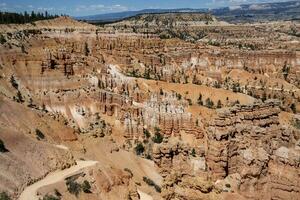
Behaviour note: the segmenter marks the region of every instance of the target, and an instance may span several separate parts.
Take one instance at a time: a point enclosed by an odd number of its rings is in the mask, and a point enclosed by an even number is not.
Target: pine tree
[[[293,113],[296,113],[297,111],[296,106],[293,102],[290,107]]]
[[[191,152],[191,155],[194,157],[196,157],[196,152],[194,148],[193,148]]]
[[[22,43],[21,48],[22,53],[27,53],[25,49],[25,47]]]
[[[265,91],[262,96],[262,100],[263,102],[266,101],[267,97],[267,95]]]
[[[203,105],[202,96],[202,94],[200,93],[197,101],[198,105]]]
[[[3,153],[8,151],[5,146],[3,141],[0,139],[0,152],[2,152]],[[1,199],[1,198],[0,197],[0,199]]]
[[[18,101],[16,102],[23,103],[24,101],[24,100],[20,91],[18,89],[16,100]]]
[[[87,41],[86,43],[85,41],[84,52],[85,56],[88,56],[90,52],[88,45]]]
[[[11,85],[16,89],[18,89],[18,84],[15,79],[13,75],[12,75],[10,79]]]
[[[58,17],[58,15],[50,15],[46,10],[45,14],[43,13],[35,13],[33,10],[30,15],[25,11],[24,13],[20,13],[2,12],[0,10],[0,24],[7,24],[14,23],[19,24],[33,22],[37,20],[51,19],[54,18]]]
[[[209,108],[213,108],[214,104],[212,100],[209,98],[207,98],[205,102],[206,102],[206,106]]]
[[[222,104],[220,100],[218,100],[217,104],[217,108],[221,108],[222,106]]]

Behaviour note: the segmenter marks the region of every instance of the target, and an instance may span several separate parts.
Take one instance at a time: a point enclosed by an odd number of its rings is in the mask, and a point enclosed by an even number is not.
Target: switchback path
[[[67,169],[60,171],[53,172],[49,174],[44,178],[42,180],[38,181],[31,185],[27,186],[21,194],[19,198],[19,200],[39,200],[39,198],[37,194],[38,189],[44,186],[50,185],[65,179],[66,178],[71,175],[87,167],[95,165],[98,162],[96,161],[76,161],[77,164]]]

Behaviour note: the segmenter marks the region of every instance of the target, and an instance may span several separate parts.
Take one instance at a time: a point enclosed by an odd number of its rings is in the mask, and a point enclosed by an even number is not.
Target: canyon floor
[[[62,17],[25,24],[0,25],[0,190],[12,199],[29,200],[41,199],[46,200],[120,200],[161,200],[241,199],[300,200],[300,25],[299,21],[274,21],[259,23],[231,23],[219,20],[210,14],[192,13],[164,13],[160,14],[144,14],[113,23],[93,25],[66,17]]]

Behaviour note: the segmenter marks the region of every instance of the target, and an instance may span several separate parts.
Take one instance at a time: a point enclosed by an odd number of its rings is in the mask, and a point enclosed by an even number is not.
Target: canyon
[[[67,17],[62,17],[25,24],[0,25],[0,138],[5,148],[0,153],[0,192],[5,192],[13,199],[42,199],[53,198],[71,200],[75,199],[106,200],[169,199],[195,200],[206,199],[300,199],[300,52],[299,21],[273,21],[261,23],[247,23],[233,24],[219,20],[210,14],[194,13],[164,13],[139,15],[117,22],[96,26]]]

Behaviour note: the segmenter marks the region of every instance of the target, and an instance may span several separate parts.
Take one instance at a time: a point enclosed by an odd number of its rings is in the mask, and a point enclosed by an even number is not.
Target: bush
[[[136,147],[134,148],[137,155],[141,155],[144,151],[145,149],[142,143],[138,143]]]
[[[6,43],[6,41],[5,37],[1,34],[0,35],[0,44],[2,44]]]
[[[17,95],[15,99],[15,100],[20,103],[23,103],[24,101],[23,97],[20,91],[18,89],[17,94]]]
[[[294,119],[296,120],[292,122],[293,126],[298,129],[300,129],[300,120],[298,119]]]
[[[145,138],[150,138],[150,136],[151,136],[149,131],[147,129],[143,129],[144,135],[147,137]]]
[[[87,42],[85,42],[84,48],[84,52],[85,56],[88,56],[90,52]]]
[[[156,185],[154,185],[155,190],[159,193],[161,193],[161,189],[160,186]]]
[[[236,93],[241,91],[240,86],[240,84],[238,83],[234,83],[232,87],[234,88],[232,88],[233,92],[235,92]]]
[[[8,151],[5,146],[3,141],[0,139],[0,152],[2,152],[3,153]],[[2,193],[1,192],[1,194],[2,194]]]
[[[128,172],[131,176],[132,178],[133,176],[133,175],[132,171],[128,168],[124,168],[124,171]]]
[[[203,103],[202,98],[202,94],[199,94],[198,100],[197,101],[198,105],[201,105],[202,107]]]
[[[24,45],[22,43],[21,48],[21,52],[23,53],[27,53],[27,52]]]
[[[52,196],[54,195],[47,195],[43,197],[43,200],[60,200],[60,198],[58,197]]]
[[[156,132],[154,136],[153,138],[152,136],[152,141],[155,143],[162,143],[163,139],[163,136],[159,133],[161,132]]]
[[[38,129],[34,130],[36,131],[36,134],[39,140],[42,139],[46,138],[45,137],[45,135]]]
[[[154,181],[147,177],[143,177],[143,181],[150,186],[153,186],[157,192],[161,193],[161,189],[160,186],[157,185]]]
[[[155,185],[154,181],[147,177],[143,177],[143,181],[149,185],[150,186],[154,186]]]
[[[77,197],[81,191],[81,185],[79,184],[75,181],[70,179],[69,181],[68,179],[66,183],[68,191],[72,194],[73,194]]]
[[[206,101],[206,107],[211,108],[213,108],[214,104],[212,100],[209,99],[211,98],[207,98]]]
[[[84,193],[91,193],[90,188],[91,190],[91,185],[90,184],[86,179],[81,186],[82,189]]]
[[[160,95],[164,95],[163,89],[161,87],[160,90]]]
[[[222,104],[220,100],[218,100],[217,104],[217,108],[221,108],[222,106]]]
[[[194,148],[193,148],[191,152],[191,155],[194,157],[196,157],[196,152]]]
[[[296,106],[293,102],[290,107],[293,113],[296,113],[297,111]]]
[[[146,159],[151,160],[152,160],[152,158],[150,154],[147,154],[146,157]]]
[[[148,69],[149,70],[146,69],[143,76],[145,79],[151,79],[150,74],[150,70]]]
[[[265,91],[262,96],[262,100],[264,103],[267,99],[267,95]]]
[[[62,195],[56,188],[54,191],[56,196],[61,197]]]
[[[18,89],[18,84],[15,79],[13,75],[12,75],[10,79],[11,85],[16,89]]]
[[[11,200],[11,199],[6,192],[1,192],[0,195],[0,200]]]
[[[182,99],[182,95],[180,94],[176,94],[178,100],[181,100]]]

